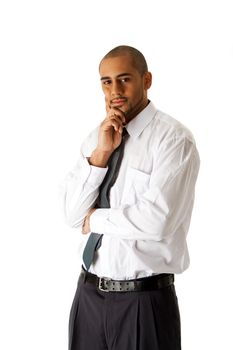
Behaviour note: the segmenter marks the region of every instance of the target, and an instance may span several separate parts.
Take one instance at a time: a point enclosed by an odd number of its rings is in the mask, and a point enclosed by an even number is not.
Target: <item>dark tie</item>
[[[97,199],[97,208],[110,208],[109,193],[111,188],[115,182],[119,171],[120,166],[123,156],[124,146],[127,133],[128,134],[126,129],[124,127],[122,137],[122,141],[118,148],[114,151],[109,159],[108,164],[108,170],[102,183],[99,190],[99,195]],[[83,252],[83,259],[86,269],[88,270],[94,258],[95,251],[101,246],[101,243],[103,234],[96,233],[92,232],[89,237]]]

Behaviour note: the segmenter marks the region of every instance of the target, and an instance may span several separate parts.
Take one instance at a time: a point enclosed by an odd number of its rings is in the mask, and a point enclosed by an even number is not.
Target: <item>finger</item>
[[[116,115],[121,118],[123,122],[126,122],[126,120],[124,112],[119,109],[115,108],[111,108],[109,112],[109,115],[113,114]]]
[[[112,118],[106,118],[101,125],[102,130],[107,131],[109,130],[109,128],[113,127],[115,131],[119,131],[122,127],[123,130],[123,126],[122,119],[121,121],[118,117],[114,116],[110,117]]]
[[[113,125],[122,126],[123,128],[123,123],[121,119],[117,116],[116,115],[112,115],[105,119],[102,125],[105,127],[108,127]]]
[[[115,120],[116,121],[121,125],[123,125],[124,122],[123,121],[118,115],[113,115],[112,117],[111,115],[109,119],[111,120]]]
[[[107,102],[105,106],[106,108],[106,112],[109,113],[109,112],[111,108],[111,107]]]
[[[85,218],[84,221],[82,228],[82,234],[85,234]]]
[[[123,126],[120,126],[118,131],[122,134],[123,132]]]
[[[123,126],[116,121],[114,120],[112,120],[110,121],[112,126],[113,126],[115,131],[119,131]]]

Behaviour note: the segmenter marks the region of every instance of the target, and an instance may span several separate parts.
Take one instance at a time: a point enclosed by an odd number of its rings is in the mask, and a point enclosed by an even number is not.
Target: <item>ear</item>
[[[144,75],[144,86],[147,91],[151,86],[152,82],[152,74],[149,72],[145,72]]]

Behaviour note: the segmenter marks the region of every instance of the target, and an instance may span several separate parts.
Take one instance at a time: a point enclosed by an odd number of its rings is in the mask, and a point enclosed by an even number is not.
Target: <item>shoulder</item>
[[[154,127],[156,131],[156,132],[159,136],[161,143],[166,143],[171,140],[176,141],[185,139],[191,143],[195,144],[195,140],[193,135],[189,128],[183,124],[178,120],[166,113],[158,109],[157,109],[154,121]]]
[[[200,161],[199,154],[197,149],[195,140],[193,135],[189,128],[173,117],[168,114],[161,111],[162,110],[157,110],[156,115],[154,119],[154,130],[157,135],[158,140],[156,146],[157,146],[155,154],[157,158],[156,159],[165,164],[169,163],[170,168],[174,166],[174,169],[183,164],[190,162],[195,168],[198,171]]]

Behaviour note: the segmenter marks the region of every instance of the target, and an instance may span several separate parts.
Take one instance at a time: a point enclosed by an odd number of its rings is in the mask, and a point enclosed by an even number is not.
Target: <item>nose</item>
[[[123,92],[123,88],[119,81],[116,80],[112,82],[112,86],[111,93],[112,97],[117,96],[121,96]]]

